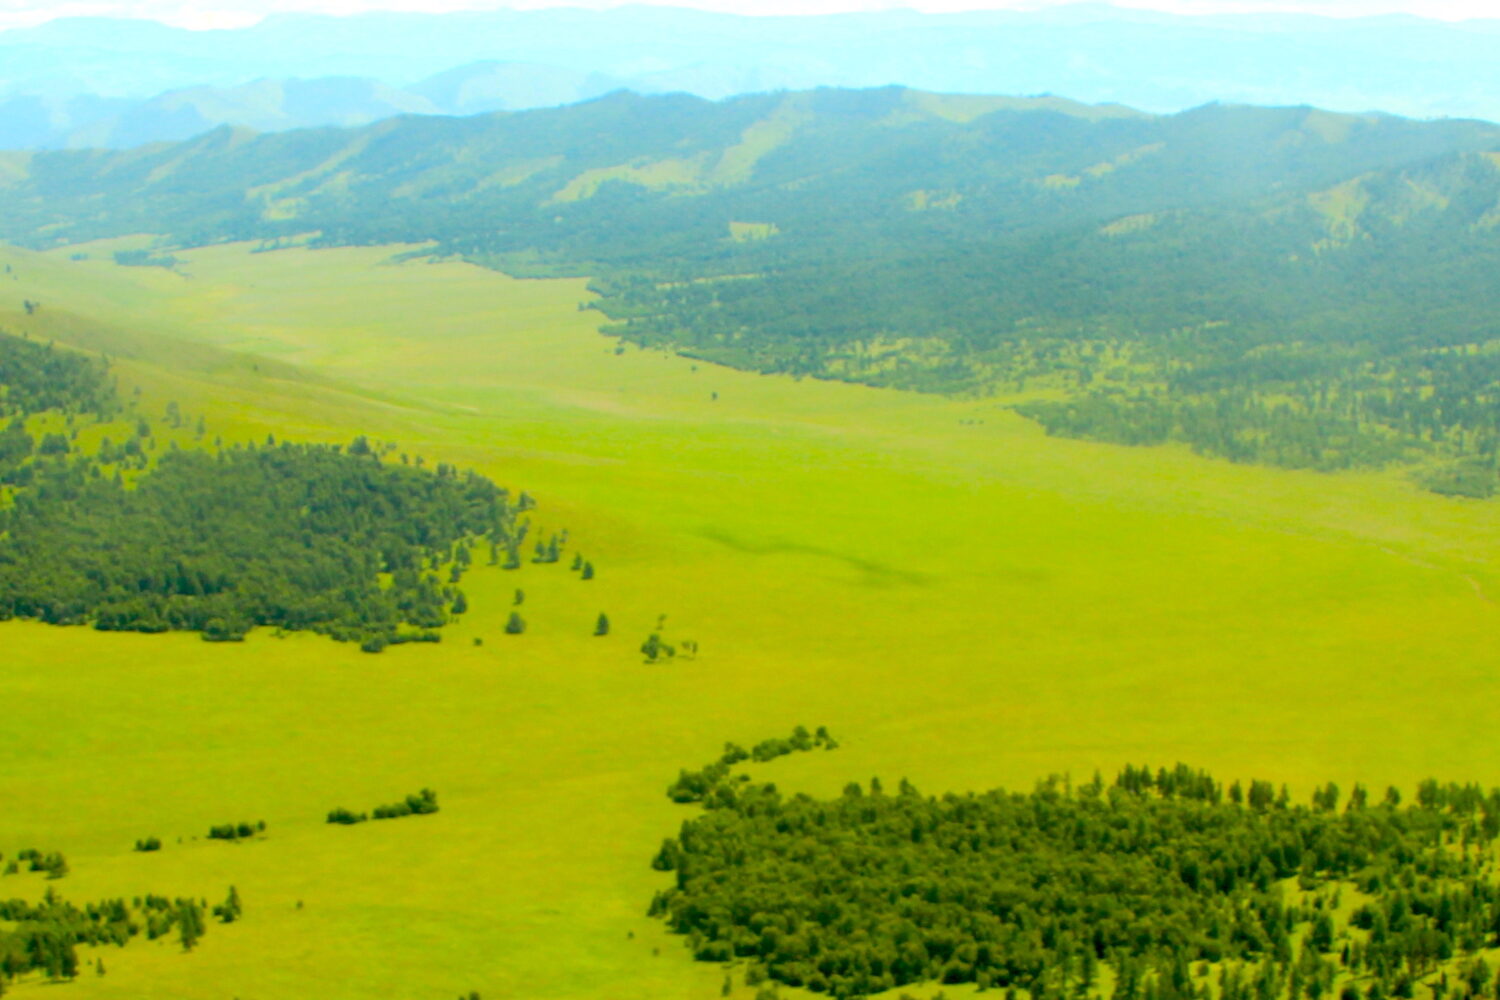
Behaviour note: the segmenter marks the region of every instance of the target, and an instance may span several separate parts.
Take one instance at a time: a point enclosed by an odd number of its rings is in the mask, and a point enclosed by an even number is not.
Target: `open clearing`
[[[992,400],[958,400],[729,371],[601,338],[583,281],[519,281],[459,263],[391,263],[395,248],[259,253],[227,246],[181,254],[181,273],[85,260],[0,248],[0,325],[113,353],[125,395],[140,385],[142,410],[159,416],[169,400],[226,440],[380,438],[431,461],[457,462],[538,497],[540,528],[566,528],[599,575],[584,583],[562,565],[475,569],[463,582],[473,610],[435,646],[397,647],[377,657],[309,635],[213,646],[191,635],[128,635],[0,623],[0,850],[63,850],[73,869],[58,889],[75,901],[150,891],[221,899],[232,882],[245,901],[243,922],[212,929],[190,956],[166,940],[103,953],[109,971],[64,988],[77,997],[435,997],[716,997],[722,970],[696,963],[643,912],[665,879],[647,861],[688,812],[662,794],[677,769],[800,724],[829,726],[844,747],[763,767],[782,786],[830,793],[851,778],[907,776],[925,791],[1029,784],[1045,774],[1186,761],[1223,777],[1285,779],[1302,799],[1315,780],[1410,786],[1423,776],[1500,785],[1500,605],[1500,505],[1425,495],[1395,475],[1323,475],[1234,466],[1171,449],[1131,449],[1049,438]],[[368,808],[427,785],[441,794],[439,815],[343,828],[322,822],[330,807]],[[697,661],[645,666],[635,649],[665,613],[667,638],[701,643]],[[200,839],[211,823],[266,819],[269,837],[241,845]],[[525,588],[526,635],[502,634],[515,587]],[[41,894],[39,875],[0,878],[0,896]],[[149,834],[166,843],[156,855],[130,851]],[[589,635],[600,610],[614,623],[610,637]]]

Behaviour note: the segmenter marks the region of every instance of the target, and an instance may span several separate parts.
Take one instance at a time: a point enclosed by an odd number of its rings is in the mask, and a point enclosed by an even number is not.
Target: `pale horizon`
[[[638,4],[608,0],[522,0],[506,4],[477,0],[217,0],[208,4],[173,0],[75,0],[60,3],[43,0],[0,0],[0,31],[33,26],[64,18],[101,17],[149,20],[184,28],[203,30],[247,27],[276,14],[305,13],[348,16],[382,11],[440,13],[467,11],[526,10],[567,7],[599,10],[627,6],[674,7],[748,16],[820,15],[902,9],[939,13],[990,10],[1035,10],[1076,4],[1076,0],[902,0],[893,3],[880,0],[704,0],[693,3]],[[1117,0],[1109,6],[1190,16],[1273,13],[1342,18],[1403,15],[1444,22],[1497,19],[1491,0],[1215,0]]]

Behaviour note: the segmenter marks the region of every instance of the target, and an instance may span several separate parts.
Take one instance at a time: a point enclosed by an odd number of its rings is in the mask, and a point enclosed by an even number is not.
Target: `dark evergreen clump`
[[[333,809],[327,814],[326,822],[330,824],[349,825],[365,822],[372,818],[378,820],[436,813],[439,809],[436,792],[429,788],[424,788],[418,793],[408,794],[402,801],[377,806],[369,812],[355,812],[341,807]]]
[[[903,780],[895,792],[852,782],[835,800],[783,795],[772,785],[728,781],[726,766],[702,797],[707,810],[662,845],[654,864],[677,879],[650,904],[704,961],[749,961],[753,976],[845,998],[924,981],[1024,989],[1041,1000],[1097,995],[1102,965],[1113,970],[1113,1000],[1320,1000],[1339,976],[1356,975],[1369,998],[1412,997],[1414,984],[1436,974],[1455,996],[1490,996],[1488,970],[1457,959],[1500,944],[1500,900],[1490,848],[1500,831],[1500,791],[1425,782],[1413,805],[1402,807],[1394,790],[1378,805],[1358,785],[1342,810],[1336,786],[1321,787],[1308,808],[1264,781],[1226,789],[1203,772],[1180,766],[1172,771],[1128,768],[1111,787],[1098,779],[1078,788],[1052,778],[1028,794],[995,792],[925,796]],[[1192,972],[1196,963],[1218,963],[1217,989]]]
[[[44,873],[48,879],[58,879],[67,875],[70,869],[63,853],[54,851],[45,852],[35,848],[29,848],[18,851],[13,862],[6,867],[6,874],[13,874],[18,871],[20,864],[25,864],[29,872]]]
[[[376,807],[371,814],[372,818],[377,820],[403,817],[415,815],[429,815],[439,811],[436,792],[425,787],[419,793],[409,794],[401,801]]]
[[[367,813],[356,813],[341,807],[329,811],[325,821],[330,824],[351,825],[367,821],[369,817]]]
[[[235,840],[252,838],[258,833],[263,833],[267,827],[263,820],[253,824],[246,821],[221,824],[211,827],[208,833],[209,839]]]
[[[438,640],[436,630],[467,603],[451,582],[469,565],[468,545],[483,535],[509,545],[515,517],[505,491],[483,477],[440,464],[435,472],[382,462],[369,448],[286,444],[233,448],[215,455],[194,451],[170,451],[130,489],[116,476],[101,476],[85,457],[34,457],[27,462],[29,484],[0,515],[0,618],[25,617],[57,624],[90,624],[97,629],[135,631],[197,630],[209,641],[234,641],[258,625],[320,632],[374,651],[396,642]]]
[[[159,851],[163,845],[159,837],[153,836],[136,840],[134,850],[138,852],[152,852]]]

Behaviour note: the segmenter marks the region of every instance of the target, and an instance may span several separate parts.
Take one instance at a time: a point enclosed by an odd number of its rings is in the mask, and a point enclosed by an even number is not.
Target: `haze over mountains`
[[[713,99],[778,89],[899,85],[953,93],[1060,94],[1087,102],[1117,102],[1151,111],[1175,111],[1213,101],[1270,105],[1309,104],[1336,110],[1500,119],[1500,21],[1440,22],[1408,17],[1337,19],[1287,15],[1181,16],[1087,4],[1030,12],[998,11],[935,15],[903,11],[807,17],[746,17],[639,5],[603,11],[564,9],[443,14],[277,15],[244,30],[191,31],[145,21],[66,19],[0,33],[0,148],[123,147],[154,140],[180,140],[223,123],[272,130],[318,125],[354,125],[401,113],[460,115],[567,104],[623,87],[643,93],[685,92]]]

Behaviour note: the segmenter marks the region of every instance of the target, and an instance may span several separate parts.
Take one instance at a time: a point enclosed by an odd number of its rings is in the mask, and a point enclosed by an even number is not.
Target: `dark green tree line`
[[[1500,944],[1500,908],[1491,848],[1500,828],[1500,792],[1428,782],[1409,806],[1370,803],[1362,791],[1339,810],[1337,788],[1322,787],[1311,808],[1292,803],[1265,781],[1226,789],[1201,770],[1127,768],[1111,786],[1097,779],[1078,788],[1053,778],[1027,794],[993,792],[924,796],[903,780],[895,791],[853,783],[835,800],[783,795],[772,785],[732,780],[727,766],[712,768],[692,798],[707,810],[661,846],[653,864],[676,878],[651,904],[702,961],[748,961],[755,976],[848,998],[924,981],[1025,989],[1036,999],[1094,996],[1102,965],[1114,970],[1113,1000],[1319,1000],[1337,979],[1359,978],[1361,997],[1411,996],[1412,983],[1446,971],[1458,957]],[[1208,962],[1221,972],[1217,991],[1189,969]],[[1344,893],[1361,900],[1348,920],[1340,915]]]

